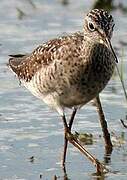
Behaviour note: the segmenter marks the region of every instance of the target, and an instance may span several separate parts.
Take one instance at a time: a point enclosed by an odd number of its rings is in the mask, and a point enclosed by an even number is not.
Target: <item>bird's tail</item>
[[[24,56],[26,55],[19,54],[17,55],[8,55],[12,58],[10,58],[8,63],[7,66],[14,72],[18,75],[19,73],[20,65],[23,60],[24,60]]]

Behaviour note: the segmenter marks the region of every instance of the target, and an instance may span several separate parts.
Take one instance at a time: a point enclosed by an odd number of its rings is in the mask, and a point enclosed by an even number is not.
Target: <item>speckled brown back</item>
[[[36,48],[31,54],[27,55],[10,55],[13,57],[9,59],[9,65],[14,72],[16,73],[19,78],[24,80],[27,82],[29,82],[36,72],[44,65],[46,69],[46,66],[53,62],[53,60],[57,57],[58,59],[62,59],[62,52],[60,52],[60,47],[68,47],[68,52],[69,50],[69,45],[71,49],[73,45],[77,47],[77,43],[81,43],[83,37],[81,33],[76,33],[74,34],[69,36],[65,36],[55,39],[51,40],[46,43],[43,44]],[[59,56],[60,54],[60,58]]]

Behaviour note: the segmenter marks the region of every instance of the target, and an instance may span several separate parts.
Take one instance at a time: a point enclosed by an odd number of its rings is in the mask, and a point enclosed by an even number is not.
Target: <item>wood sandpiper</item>
[[[10,55],[11,57],[9,60],[9,65],[12,70],[17,76],[22,84],[33,94],[45,102],[49,106],[56,110],[62,118],[64,123],[65,141],[64,145],[63,162],[63,166],[65,163],[67,146],[68,142],[66,135],[67,132],[71,132],[71,129],[75,115],[77,110],[97,96],[103,90],[110,79],[113,73],[115,65],[117,58],[110,42],[114,26],[114,22],[112,16],[105,11],[100,9],[92,9],[86,16],[84,20],[83,31],[74,33],[70,35],[64,36],[54,39],[48,41],[37,47],[32,53],[24,55]],[[65,116],[65,108],[74,108],[68,125]]]

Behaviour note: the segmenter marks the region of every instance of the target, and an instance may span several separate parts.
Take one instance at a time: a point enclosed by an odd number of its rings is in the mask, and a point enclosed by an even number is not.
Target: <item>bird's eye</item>
[[[90,31],[94,31],[95,29],[94,25],[90,22],[88,25],[88,27]]]

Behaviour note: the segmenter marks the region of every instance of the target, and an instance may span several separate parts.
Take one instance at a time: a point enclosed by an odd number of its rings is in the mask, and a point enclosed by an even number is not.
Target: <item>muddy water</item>
[[[21,1],[19,0],[1,0],[0,3],[0,180],[13,180],[17,179],[24,180],[36,180],[41,178],[44,180],[52,180],[55,174],[60,179],[64,179],[64,173],[60,165],[63,143],[63,125],[57,113],[51,110],[42,102],[34,97],[25,89],[19,86],[19,82],[9,70],[6,65],[8,58],[8,54],[23,53],[29,52],[39,44],[51,38],[67,33],[77,31],[82,29],[82,23],[84,15],[92,6],[93,0],[88,1],[84,0],[75,1],[75,3],[71,0],[69,4],[65,6],[61,5],[61,1],[55,0],[34,1],[26,0]],[[125,100],[119,79],[115,74],[106,88],[101,94],[102,102],[114,146],[114,149],[110,160],[107,165],[111,172],[105,175],[104,179],[127,179],[127,130],[120,124],[120,119],[125,119],[127,112],[127,103]],[[105,153],[101,129],[98,122],[98,118],[95,107],[90,104],[88,104],[79,111],[76,117],[73,132],[77,131],[81,133],[92,133],[93,137],[93,144],[89,145],[85,147],[96,156],[100,161],[105,163],[104,153]],[[127,14],[119,10],[114,10],[112,13],[115,19],[116,25],[113,40],[113,44],[117,52],[120,61],[119,66],[120,68],[122,63],[122,72],[126,86],[127,88],[127,80],[126,76],[127,68],[127,43],[126,39],[127,33]],[[96,170],[91,163],[78,152],[74,147],[70,145],[69,148],[66,167],[68,178],[72,180],[95,179],[97,178],[93,174]],[[70,111],[66,112],[69,116]]]

